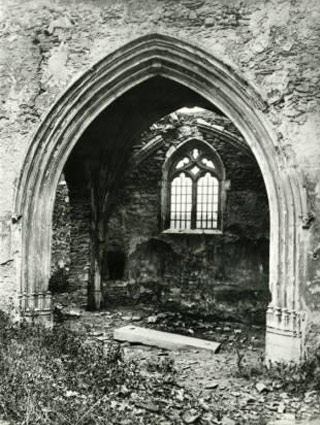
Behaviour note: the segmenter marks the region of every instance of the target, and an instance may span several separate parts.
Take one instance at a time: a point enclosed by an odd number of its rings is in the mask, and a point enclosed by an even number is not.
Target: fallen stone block
[[[139,327],[130,325],[114,330],[114,339],[118,341],[126,341],[132,343],[141,343],[139,344],[154,346],[160,348],[172,350],[191,349],[212,351],[214,353],[218,352],[220,347],[220,343],[186,336]]]
[[[205,387],[206,390],[214,389],[218,388],[219,384],[218,382],[212,382],[208,384]]]

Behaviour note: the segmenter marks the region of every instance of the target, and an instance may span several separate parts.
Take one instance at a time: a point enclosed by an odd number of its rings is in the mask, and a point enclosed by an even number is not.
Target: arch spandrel
[[[295,309],[302,275],[304,256],[298,243],[301,230],[301,216],[307,215],[304,191],[298,173],[287,174],[283,166],[285,161],[275,148],[277,144],[265,115],[266,106],[254,88],[229,67],[202,49],[187,42],[159,34],[151,34],[133,41],[109,55],[93,66],[81,77],[69,87],[48,113],[32,140],[22,168],[17,190],[14,209],[17,215],[22,215],[22,252],[21,267],[18,272],[21,287],[22,309],[28,309],[29,302],[45,315],[50,311],[50,297],[47,293],[50,258],[51,224],[55,189],[60,175],[70,153],[84,131],[103,110],[132,88],[157,75],[187,87],[219,109],[235,124],[255,155],[264,179],[270,205],[270,290],[272,294],[272,301],[267,314],[267,356],[295,359],[301,355],[300,345],[299,311]],[[276,345],[278,354],[272,354]],[[283,346],[290,344],[287,351]]]

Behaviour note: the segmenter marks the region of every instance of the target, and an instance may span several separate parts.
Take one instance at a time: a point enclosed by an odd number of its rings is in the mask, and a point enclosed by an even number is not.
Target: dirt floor
[[[207,416],[207,423],[228,425],[245,424],[275,424],[279,425],[304,424],[320,425],[320,404],[319,393],[314,391],[300,392],[293,394],[285,391],[277,381],[263,377],[257,372],[264,362],[264,328],[231,322],[220,322],[212,318],[171,311],[157,311],[153,308],[135,306],[131,309],[127,307],[96,313],[89,312],[75,308],[64,308],[63,312],[69,326],[73,329],[81,330],[87,334],[89,338],[98,339],[103,345],[114,344],[113,332],[115,328],[130,324],[212,340],[221,343],[221,350],[216,355],[206,351],[188,350],[177,352],[139,345],[121,344],[125,356],[137,358],[142,362],[158,357],[174,364],[176,384],[180,388],[181,400],[176,400],[177,405],[183,401],[184,392],[190,391],[198,398]],[[191,412],[184,423],[197,423],[196,415]]]

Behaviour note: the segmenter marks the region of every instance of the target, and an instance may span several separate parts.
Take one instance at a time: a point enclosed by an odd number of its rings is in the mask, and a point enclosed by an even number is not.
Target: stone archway
[[[50,267],[51,225],[55,191],[60,175],[71,151],[84,131],[102,111],[129,90],[155,76],[159,76],[189,88],[219,109],[232,120],[242,134],[256,158],[264,178],[269,201],[270,213],[270,289],[272,300],[267,313],[267,357],[273,360],[299,360],[303,350],[303,313],[300,305],[299,290],[300,282],[304,279],[305,263],[305,253],[302,236],[303,228],[302,218],[306,216],[306,204],[303,187],[297,172],[286,168],[285,160],[269,127],[266,116],[266,106],[254,89],[230,68],[202,49],[181,40],[158,34],[152,34],[140,38],[119,49],[92,67],[64,93],[45,118],[33,139],[25,159],[18,184],[14,209],[17,216],[22,216],[22,253],[18,271],[21,310],[27,312],[34,309],[41,315],[51,320],[51,295],[47,292]]]

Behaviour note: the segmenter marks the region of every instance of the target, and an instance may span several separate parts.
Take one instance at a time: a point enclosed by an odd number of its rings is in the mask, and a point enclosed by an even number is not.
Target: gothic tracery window
[[[207,143],[197,140],[185,144],[175,152],[174,157],[169,163],[167,171],[166,184],[167,206],[165,214],[165,228],[172,231],[212,230],[212,231],[221,229],[222,195],[221,197],[224,175],[223,165],[219,156]]]

